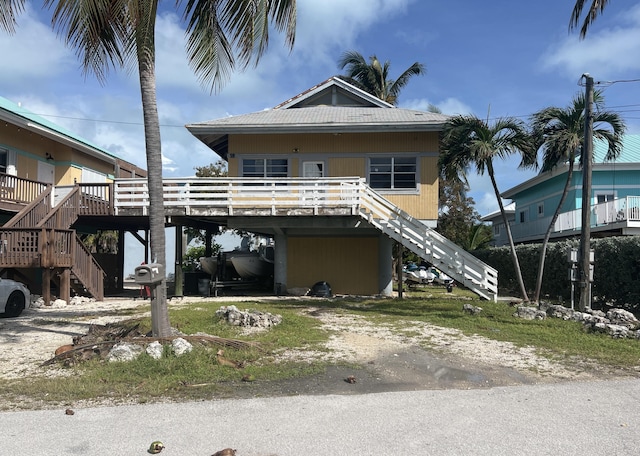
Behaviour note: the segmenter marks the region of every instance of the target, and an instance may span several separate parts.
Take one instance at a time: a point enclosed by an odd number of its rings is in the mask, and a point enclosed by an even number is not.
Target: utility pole
[[[580,293],[580,298],[578,304],[578,310],[582,311],[591,308],[591,262],[590,235],[591,213],[592,169],[593,141],[593,116],[594,82],[593,78],[587,73],[582,75],[585,80],[585,113],[584,142],[582,150],[582,168],[583,176],[582,193],[581,232],[579,253]]]

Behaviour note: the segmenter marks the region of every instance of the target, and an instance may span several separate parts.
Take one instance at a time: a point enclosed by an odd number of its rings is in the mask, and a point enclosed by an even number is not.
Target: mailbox
[[[161,282],[164,276],[164,268],[162,264],[156,263],[149,263],[151,264],[140,265],[135,268],[134,277],[135,282],[139,284],[148,285],[156,284]]]

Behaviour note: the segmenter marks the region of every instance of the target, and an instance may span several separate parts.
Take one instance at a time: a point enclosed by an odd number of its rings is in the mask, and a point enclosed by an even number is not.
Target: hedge
[[[594,251],[594,280],[592,290],[594,308],[601,308],[607,306],[615,306],[635,312],[640,311],[640,237],[633,236],[591,239],[591,247]],[[541,299],[571,301],[571,282],[569,278],[569,269],[568,250],[579,247],[579,239],[572,239],[548,243],[541,295]],[[506,295],[520,296],[519,287],[517,283],[509,247],[496,247],[472,252],[475,256],[498,270],[499,284],[499,294]],[[541,244],[516,245],[519,261],[525,285],[531,299],[535,287]]]

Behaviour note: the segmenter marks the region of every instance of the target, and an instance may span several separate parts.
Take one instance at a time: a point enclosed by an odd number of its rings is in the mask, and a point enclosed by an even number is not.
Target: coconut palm
[[[483,175],[485,170],[489,176],[505,224],[517,280],[524,301],[529,301],[522,275],[509,224],[496,181],[493,162],[495,158],[503,159],[512,154],[522,154],[521,166],[530,166],[533,161],[534,152],[530,136],[526,130],[524,123],[514,118],[500,118],[491,125],[487,122],[472,115],[466,116],[459,115],[448,120],[442,133],[439,167],[442,173],[449,178],[459,177],[466,180],[466,172],[473,165],[479,174]]]
[[[44,5],[53,9],[52,25],[65,37],[67,45],[74,47],[86,73],[93,73],[100,82],[104,82],[110,69],[137,65],[143,110],[149,194],[150,247],[153,262],[166,264],[164,222],[161,141],[156,95],[155,58],[155,26],[159,0],[45,0]],[[243,0],[178,0],[175,4],[182,14],[186,27],[187,41],[186,50],[189,63],[203,85],[211,90],[219,90],[235,68],[245,68],[251,62],[257,62],[266,49],[269,36],[269,27],[272,23],[278,31],[284,31],[289,48],[293,46],[295,36],[296,0],[255,0],[250,2]],[[166,278],[163,278],[152,301],[152,331],[155,336],[169,336],[170,330],[166,297]],[[21,11],[24,0],[0,0],[0,23],[7,31],[12,32],[16,12]]]
[[[544,271],[544,266],[547,247],[550,236],[568,193],[576,159],[583,165],[582,149],[584,144],[584,134],[586,98],[585,93],[580,93],[574,97],[572,104],[565,108],[549,107],[538,112],[533,115],[531,121],[533,135],[536,144],[542,148],[542,158],[541,173],[550,171],[562,164],[568,163],[567,177],[560,200],[547,229],[541,246],[534,299],[534,303],[539,303]],[[619,156],[622,146],[622,137],[626,128],[624,122],[618,114],[604,110],[604,99],[600,91],[595,91],[594,96],[594,110],[593,121],[596,126],[593,130],[593,137],[607,142],[608,148],[605,160],[613,160]]]
[[[591,0],[591,5],[580,30],[580,37],[583,38],[586,36],[588,29],[600,13],[601,15],[609,2],[609,0]],[[586,1],[584,0],[577,0],[575,4],[570,18],[569,29],[572,30],[578,26]]]
[[[342,77],[365,91],[388,103],[395,105],[400,91],[408,82],[413,76],[425,74],[426,70],[423,64],[415,62],[396,79],[389,79],[389,72],[390,62],[386,61],[383,65],[374,54],[370,59],[370,63],[367,63],[362,55],[355,51],[346,51],[342,55],[338,63],[340,69],[347,69],[347,74]]]

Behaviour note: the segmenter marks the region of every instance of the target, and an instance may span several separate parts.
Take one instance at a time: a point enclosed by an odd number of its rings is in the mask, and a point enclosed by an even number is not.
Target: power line
[[[34,114],[43,117],[48,118],[65,119],[81,121],[100,123],[116,124],[138,126],[144,126],[143,122],[132,122],[112,120],[103,120],[77,117],[57,115],[33,113]],[[160,127],[182,128],[186,125],[160,124]]]

